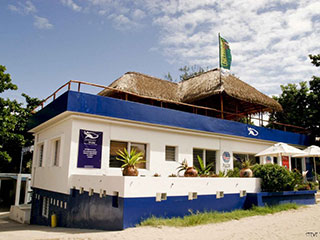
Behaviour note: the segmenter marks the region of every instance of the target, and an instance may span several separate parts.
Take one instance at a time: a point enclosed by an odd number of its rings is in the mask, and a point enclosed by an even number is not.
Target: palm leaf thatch
[[[186,103],[198,105],[216,107],[211,102],[217,102],[217,96],[224,95],[229,102],[229,106],[233,107],[234,103],[247,106],[239,110],[249,113],[260,112],[282,111],[282,107],[278,102],[257,90],[253,87],[242,81],[238,78],[232,75],[221,75],[221,82],[220,79],[220,74],[218,69],[213,69],[202,74],[178,83],[171,82],[143,74],[134,72],[128,72],[118,79],[109,85],[109,87],[119,91],[123,91],[137,97],[156,99],[160,101],[167,101],[179,103]],[[111,89],[105,89],[98,94],[98,95],[116,97],[116,92]]]

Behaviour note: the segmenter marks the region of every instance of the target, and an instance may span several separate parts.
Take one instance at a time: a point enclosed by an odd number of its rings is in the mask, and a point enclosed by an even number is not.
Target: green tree
[[[299,85],[295,84],[281,85],[282,92],[280,96],[273,98],[281,104],[283,108],[283,112],[275,112],[270,115],[270,123],[275,121],[281,123],[293,125],[308,128],[309,124],[310,109],[306,107],[309,101],[309,89],[306,82],[300,82]],[[281,126],[274,124],[269,125],[275,128],[282,128]]]
[[[311,110],[310,121],[310,129],[315,136],[320,137],[320,109],[320,77],[314,76],[313,75],[312,79],[309,84],[310,84],[309,106]],[[316,55],[309,55],[310,60],[311,58],[311,63],[317,67],[319,67],[320,65],[320,54]]]
[[[309,83],[309,87],[307,82],[300,82],[299,85],[295,84],[289,84],[285,86],[281,85],[282,92],[279,97],[273,97],[283,106],[283,112],[275,112],[270,115],[270,122],[269,127],[282,128],[275,124],[271,123],[275,121],[281,123],[288,124],[303,127],[310,131],[313,136],[320,136],[320,112],[319,108],[320,104],[320,77],[313,76]],[[320,64],[320,54],[316,55],[309,55],[312,64],[319,68]]]
[[[207,71],[208,71],[209,68],[208,67],[205,69],[199,66],[195,65],[191,66],[192,67],[188,66],[185,65],[184,67],[180,67],[179,70],[181,73],[179,77],[180,82],[181,81],[184,81],[192,77],[201,75],[203,73]],[[176,79],[175,81],[169,71],[168,74],[165,74],[164,78],[169,81],[176,82],[178,81]]]
[[[0,97],[0,172],[19,172],[21,150],[23,146],[28,146],[32,145],[33,138],[31,134],[27,132],[26,125],[31,114],[32,109],[36,106],[41,102],[39,99],[30,97],[25,94],[21,94],[25,98],[26,104],[25,108],[22,103],[20,103],[15,100],[7,99]],[[0,94],[7,90],[17,90],[17,86],[14,84],[12,82],[10,74],[6,73],[5,74],[6,68],[0,64]],[[25,160],[30,160],[32,156],[28,155]]]

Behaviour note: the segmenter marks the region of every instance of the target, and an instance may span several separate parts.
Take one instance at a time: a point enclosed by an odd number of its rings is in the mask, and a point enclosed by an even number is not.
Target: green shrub
[[[255,177],[261,178],[261,190],[264,191],[269,192],[288,191],[292,191],[297,184],[301,184],[302,182],[302,178],[300,173],[298,172],[291,172],[284,167],[276,164],[270,164],[261,165],[257,164],[253,166],[253,173]]]
[[[226,176],[229,177],[240,177],[240,169],[236,167],[232,170],[231,169],[227,171]]]

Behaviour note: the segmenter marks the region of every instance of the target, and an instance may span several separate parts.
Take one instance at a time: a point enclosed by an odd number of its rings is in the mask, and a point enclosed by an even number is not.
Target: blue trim
[[[294,191],[274,192],[270,192],[248,193],[247,196],[247,200],[245,206],[246,209],[251,208],[253,205],[258,206],[263,206],[268,205],[268,206],[281,204],[288,203],[294,203],[304,205],[314,204],[316,203],[315,194],[317,191]]]
[[[33,128],[55,116],[65,111],[70,111],[97,115],[148,123],[194,130],[216,133],[227,135],[244,137],[252,139],[267,140],[277,142],[282,142],[300,145],[309,145],[310,140],[308,136],[294,133],[254,126],[237,122],[220,119],[164,108],[157,107],[149,105],[112,98],[72,91],[68,91],[47,106],[32,117],[29,127]],[[248,126],[259,132],[258,136],[249,135]]]

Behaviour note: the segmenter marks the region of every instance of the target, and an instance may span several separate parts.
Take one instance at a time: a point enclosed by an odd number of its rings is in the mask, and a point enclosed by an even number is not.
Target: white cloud
[[[146,13],[140,9],[137,9],[133,11],[132,15],[133,19],[139,20],[144,18],[146,17]]]
[[[150,24],[159,29],[158,44],[152,48],[165,56],[168,62],[181,66],[198,64],[204,67],[218,67],[218,41],[217,36],[219,32],[229,41],[233,57],[232,72],[245,81],[270,95],[280,92],[279,84],[294,83],[310,79],[318,70],[309,63],[308,54],[314,54],[319,53],[320,45],[319,37],[320,33],[320,2],[316,0],[299,0],[295,1],[287,0],[187,0],[182,1],[176,0],[138,0],[134,1],[124,0],[120,1],[104,0],[87,0],[88,8],[113,22],[114,27],[120,30],[132,30]]]
[[[34,26],[39,29],[49,29],[53,28],[53,25],[50,23],[49,22],[47,18],[36,16],[34,16]]]
[[[36,28],[41,29],[49,29],[53,28],[53,26],[49,21],[48,19],[44,17],[40,17],[36,15],[37,9],[34,4],[30,1],[26,1],[25,3],[18,2],[17,5],[8,4],[8,9],[11,11],[16,12],[22,15],[29,15],[33,16],[34,20],[33,24]]]
[[[14,12],[16,12],[23,15],[33,14],[37,12],[37,10],[34,4],[30,1],[26,1],[25,3],[18,2],[17,5],[8,4],[8,9]]]
[[[69,7],[73,10],[77,12],[81,11],[82,9],[82,7],[77,4],[72,0],[61,0],[62,4]]]

